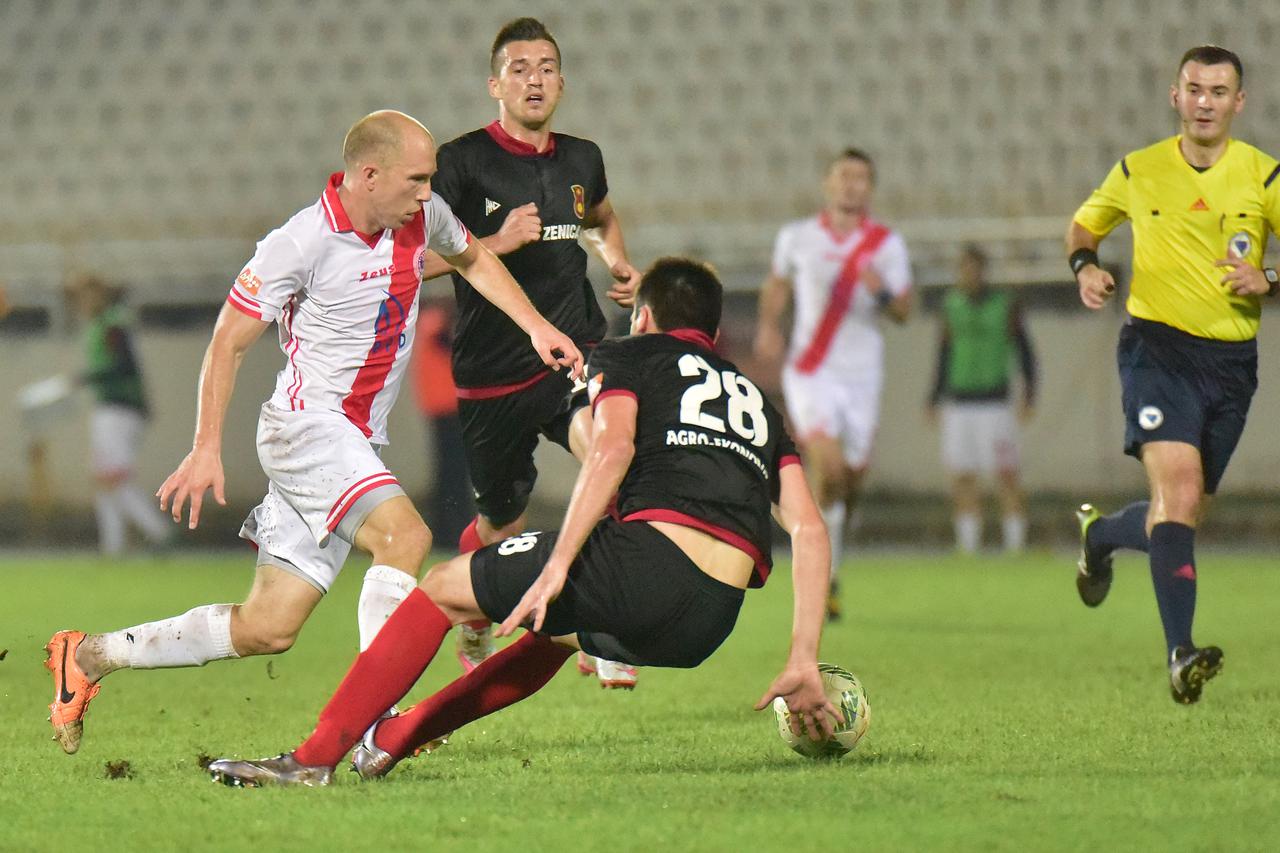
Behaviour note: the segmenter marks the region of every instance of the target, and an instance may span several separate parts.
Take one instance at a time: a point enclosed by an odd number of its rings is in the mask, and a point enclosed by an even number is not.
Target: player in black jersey
[[[828,735],[841,716],[824,695],[816,662],[831,567],[826,530],[780,416],[753,383],[710,349],[719,324],[722,290],[714,272],[698,262],[668,257],[645,273],[636,294],[631,337],[603,342],[591,357],[589,386],[592,400],[590,445],[559,534],[529,532],[434,567],[363,652],[323,711],[311,737],[292,753],[259,761],[216,761],[209,767],[215,778],[230,784],[327,784],[338,761],[359,742],[352,760],[362,778],[379,778],[418,746],[531,695],[548,682],[576,648],[638,665],[695,667],[710,655],[732,631],[746,588],[764,584],[770,570],[770,509],[791,535],[796,603],[790,657],[756,707],[760,710],[780,695],[812,735]],[[528,633],[405,714],[378,719],[416,683],[452,626],[481,617],[501,622],[499,634],[527,626]],[[617,510],[603,517],[615,493]]]
[[[621,227],[611,205],[601,150],[593,141],[551,132],[551,121],[563,89],[559,49],[551,33],[537,19],[520,18],[502,27],[492,46],[489,92],[499,103],[499,119],[440,147],[433,187],[476,238],[501,257],[536,307],[584,351],[604,337],[606,323],[586,275],[587,255],[579,240],[586,236],[616,279],[609,296],[628,306],[636,273],[628,260]],[[570,409],[565,405],[572,383],[566,374],[550,372],[537,358],[526,357],[527,337],[504,314],[494,310],[461,276],[453,275],[458,311],[452,362],[468,464],[479,513],[458,543],[464,553],[523,531],[525,512],[537,475],[533,454],[541,434],[570,450]],[[459,659],[468,670],[493,651],[492,637],[483,625],[460,631]],[[443,260],[428,253],[424,279],[453,271]],[[626,671],[609,678],[601,668],[602,684],[634,687],[634,672]]]

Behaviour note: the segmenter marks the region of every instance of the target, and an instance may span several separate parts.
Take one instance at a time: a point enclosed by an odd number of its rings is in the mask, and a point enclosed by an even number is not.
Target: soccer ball
[[[807,733],[793,734],[790,725],[791,713],[782,697],[775,698],[773,705],[779,735],[795,752],[810,758],[838,758],[851,751],[867,731],[870,721],[870,710],[866,692],[857,677],[842,667],[820,662],[818,666],[828,699],[844,714],[845,722],[837,727],[829,739],[817,741],[811,740]]]

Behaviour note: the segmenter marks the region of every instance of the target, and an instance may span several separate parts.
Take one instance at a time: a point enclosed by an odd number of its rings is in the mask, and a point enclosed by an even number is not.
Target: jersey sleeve
[[[587,199],[587,209],[593,208],[604,200],[608,194],[608,185],[602,152],[598,145],[591,143],[590,147],[592,182],[594,186],[592,198]]]
[[[771,265],[771,273],[778,278],[792,279],[795,271],[791,249],[791,230],[790,226],[780,229],[774,243]]]
[[[887,292],[896,297],[911,290],[912,280],[909,257],[905,241],[897,232],[892,232],[872,259],[872,267],[880,277]]]
[[[1112,169],[1103,182],[1074,214],[1073,220],[1097,237],[1105,236],[1129,217],[1128,168],[1126,162],[1123,158]]]
[[[777,504],[780,499],[780,473],[782,469],[790,465],[800,464],[801,460],[794,441],[781,423],[781,418],[779,417],[778,431],[779,437],[776,448],[774,463],[774,472],[770,486],[771,502]]]
[[[623,395],[638,399],[641,379],[644,373],[642,366],[634,353],[628,353],[629,347],[625,346],[626,339],[603,341],[596,346],[588,361],[588,398],[593,411],[598,402],[610,396]]]
[[[471,235],[454,213],[446,201],[438,195],[434,194],[423,206],[425,219],[427,247],[445,257],[451,257],[462,253],[470,243]]]
[[[466,179],[465,160],[459,143],[455,141],[440,147],[437,152],[437,170],[431,180],[433,195],[439,195],[451,206],[461,204],[463,191]]]
[[[1273,234],[1280,238],[1280,163],[1269,159],[1265,166],[1268,167],[1264,181],[1262,198],[1264,214]]]
[[[264,322],[273,322],[280,317],[284,307],[306,284],[309,274],[301,249],[295,239],[282,229],[275,229],[260,241],[253,257],[237,276],[227,298],[232,307],[249,316]]]

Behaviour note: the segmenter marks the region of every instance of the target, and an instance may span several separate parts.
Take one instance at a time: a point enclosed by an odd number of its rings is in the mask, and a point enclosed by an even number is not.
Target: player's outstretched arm
[[[619,217],[606,197],[590,210],[584,220],[584,234],[589,244],[608,268],[613,279],[613,283],[607,295],[620,306],[631,307],[634,302],[634,293],[641,277],[639,273],[629,261]]]
[[[223,427],[237,372],[248,349],[270,324],[245,315],[228,303],[223,306],[202,364],[198,387],[197,421],[192,450],[173,473],[164,482],[157,493],[162,511],[170,511],[174,521],[181,521],[185,501],[190,500],[189,529],[197,528],[205,490],[212,488],[215,500],[225,506],[224,476],[220,457]]]
[[[540,314],[527,295],[498,258],[484,246],[472,241],[460,255],[444,257],[478,292],[512,319],[530,338],[543,363],[555,370],[568,366],[572,375],[581,376],[584,358],[569,337],[558,330]]]
[[[799,465],[789,465],[780,470],[780,497],[774,515],[791,537],[793,557],[794,614],[790,652],[786,665],[756,705],[757,711],[767,708],[776,696],[784,698],[793,716],[801,721],[810,737],[816,740],[828,737],[843,718],[838,709],[826,697],[817,667],[817,657],[830,578],[830,546],[824,523]]]
[[[614,395],[600,400],[595,410],[591,444],[578,475],[555,546],[541,574],[509,616],[503,621],[496,633],[504,637],[531,619],[534,631],[540,629],[548,606],[561,592],[570,567],[591,532],[605,514],[627,471],[635,452],[634,443],[638,406],[634,396]]]
[[[792,285],[791,280],[771,272],[762,285],[758,303],[757,329],[753,347],[755,357],[770,364],[777,364],[782,358],[785,348],[785,339],[781,326],[781,320],[791,300]]]
[[[497,256],[509,254],[532,242],[540,240],[542,227],[536,204],[530,203],[512,209],[506,216],[500,230],[491,235],[478,239],[482,244]],[[427,251],[424,258],[423,280],[430,280],[448,273],[455,268],[434,251]]]
[[[1069,225],[1066,237],[1066,251],[1079,288],[1081,301],[1087,307],[1094,310],[1100,309],[1115,292],[1115,281],[1111,274],[1101,267],[1097,258],[1096,251],[1102,239],[1079,223],[1073,220]]]

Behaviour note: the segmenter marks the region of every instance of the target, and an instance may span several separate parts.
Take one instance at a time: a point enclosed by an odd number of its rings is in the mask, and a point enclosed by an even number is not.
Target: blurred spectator
[[[451,346],[453,319],[452,300],[442,298],[422,301],[419,312],[416,347],[412,364],[416,400],[429,425],[428,444],[435,461],[435,475],[427,504],[426,519],[437,542],[455,543],[476,513],[472,488],[469,477],[458,409],[456,390],[451,371]]]
[[[69,294],[85,324],[84,337],[86,369],[80,381],[91,389],[95,399],[90,417],[90,446],[92,470],[96,488],[95,503],[100,549],[104,555],[115,556],[126,548],[126,524],[131,521],[154,546],[164,545],[170,537],[170,528],[153,498],[134,481],[134,468],[149,413],[141,373],[132,342],[130,316],[121,303],[122,291],[92,276],[81,276],[70,283]]]
[[[972,243],[964,249],[959,262],[957,283],[942,304],[940,344],[935,379],[928,409],[931,422],[941,417],[943,462],[951,476],[954,506],[953,521],[957,550],[972,554],[980,548],[982,523],[979,476],[995,474],[1003,513],[1003,544],[1006,551],[1019,552],[1025,545],[1027,524],[1019,478],[1019,422],[1029,418],[1034,403],[1037,378],[1035,357],[1018,302],[1007,292],[989,287],[985,280],[986,257],[982,249]],[[1010,372],[1015,350],[1019,358],[1023,379],[1023,394],[1016,414],[1011,403]]]

